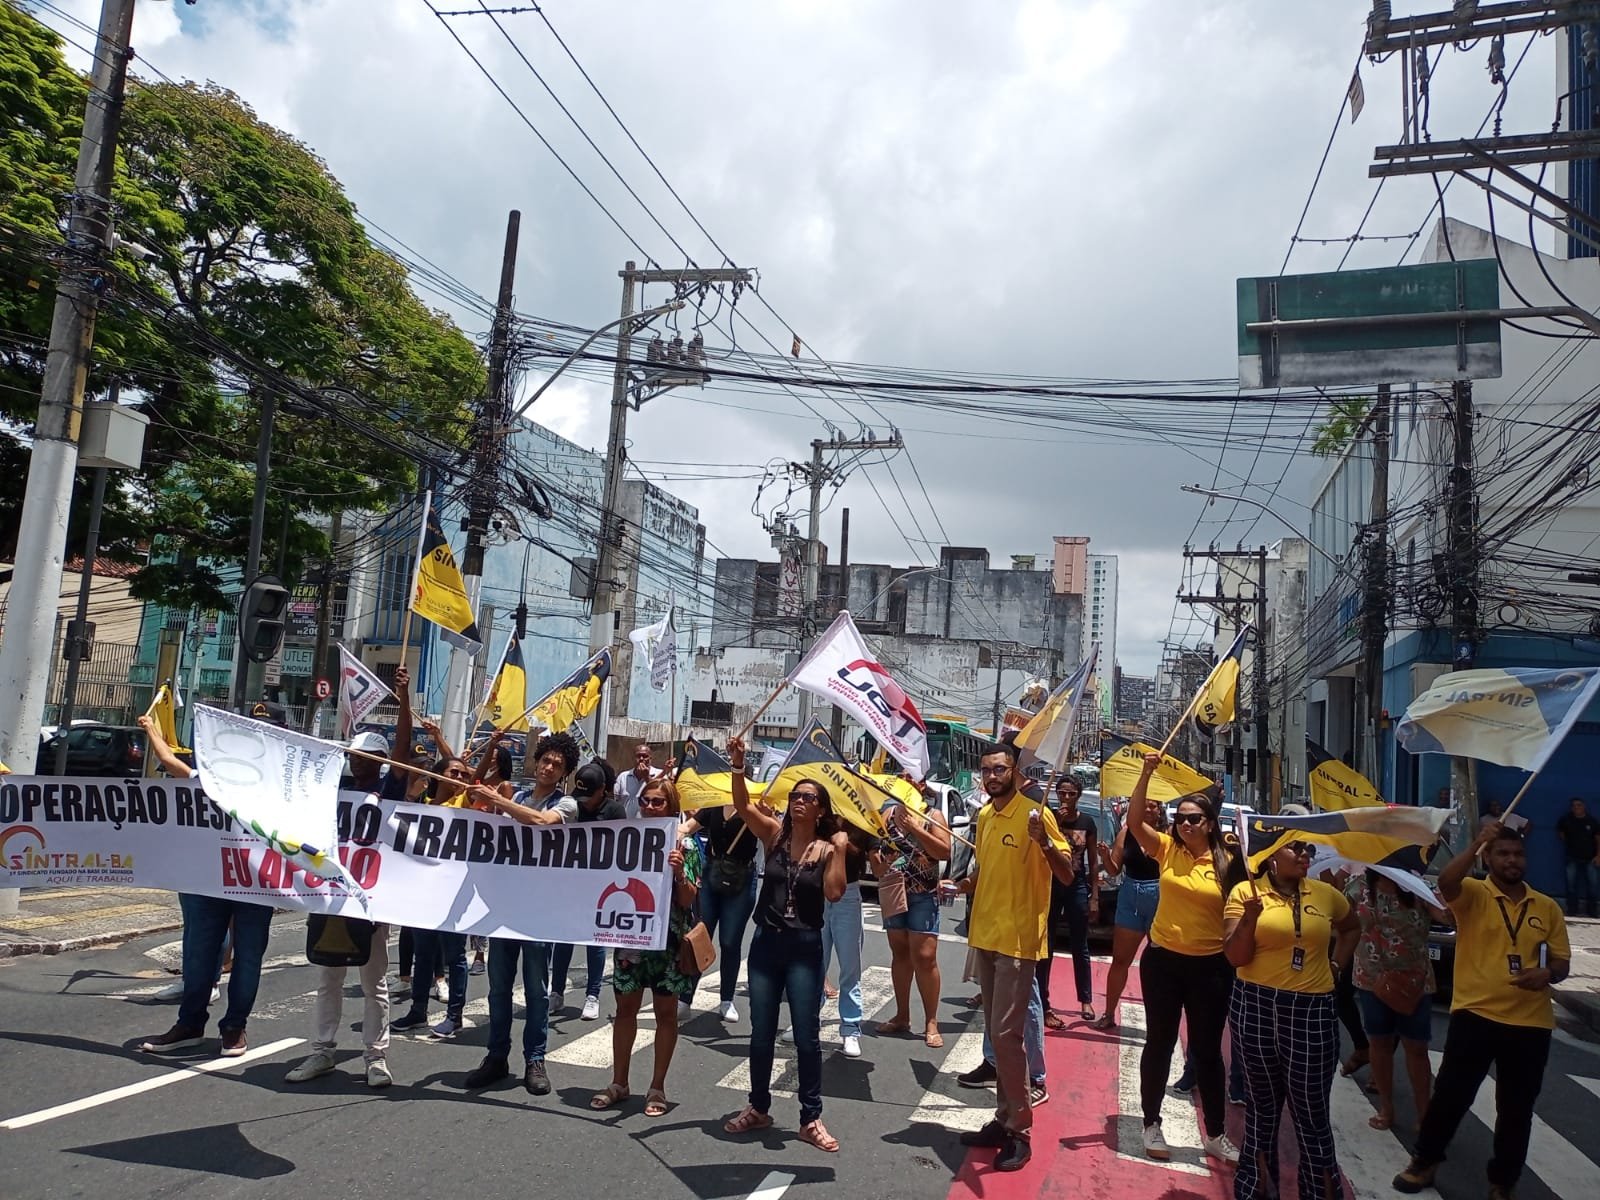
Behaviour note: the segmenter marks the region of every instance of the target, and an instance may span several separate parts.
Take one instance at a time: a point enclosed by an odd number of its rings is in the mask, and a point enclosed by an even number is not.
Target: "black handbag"
[[[307,923],[306,956],[311,963],[322,966],[344,967],[365,965],[370,958],[376,923],[365,920],[325,914],[310,914]]]
[[[749,829],[743,825],[736,833],[723,854],[709,859],[705,872],[705,883],[717,894],[723,896],[737,896],[748,888],[753,872],[754,862],[749,860],[732,860],[727,855]]]

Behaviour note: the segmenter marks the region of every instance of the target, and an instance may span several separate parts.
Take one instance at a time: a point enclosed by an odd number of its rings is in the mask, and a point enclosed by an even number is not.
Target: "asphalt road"
[[[261,1195],[261,1182],[279,1179],[324,1196],[427,1199],[460,1193],[490,1197],[545,1186],[563,1195],[779,1199],[842,1185],[847,1196],[922,1197],[1230,1197],[1231,1176],[1200,1157],[1192,1102],[1169,1099],[1165,1125],[1177,1153],[1167,1167],[1146,1162],[1138,1152],[1137,1079],[1139,1004],[1126,1005],[1122,1039],[1093,1033],[1078,1022],[1047,1039],[1052,1101],[1039,1112],[1033,1165],[1015,1176],[994,1176],[982,1155],[969,1158],[956,1136],[991,1115],[992,1092],[959,1089],[953,1077],[978,1061],[980,1032],[960,979],[965,947],[952,936],[942,943],[944,1049],[928,1049],[919,1039],[867,1037],[862,1059],[846,1060],[824,1009],[826,1121],[844,1145],[838,1155],[824,1155],[794,1138],[797,1111],[790,1094],[775,1101],[776,1129],[749,1138],[726,1136],[720,1126],[744,1101],[748,1022],[725,1028],[704,989],[679,1047],[667,1089],[676,1106],[659,1120],[642,1115],[650,1050],[635,1051],[634,1100],[619,1111],[594,1113],[587,1100],[609,1080],[609,990],[598,1022],[582,1022],[572,1006],[554,1023],[549,1065],[555,1091],[535,1099],[513,1081],[474,1095],[459,1084],[484,1053],[486,980],[473,977],[468,1012],[475,1025],[448,1043],[397,1036],[389,1054],[396,1086],[376,1093],[362,1084],[359,1034],[349,1033],[339,1072],[301,1086],[284,1083],[284,1072],[309,1051],[315,971],[302,961],[302,920],[279,914],[245,1060],[216,1060],[214,1043],[182,1064],[136,1052],[137,1042],[170,1026],[176,1007],[150,1000],[176,960],[175,934],[159,935],[122,946],[0,963],[0,1196],[7,1200],[91,1195],[141,1200],[146,1197]],[[1543,1093],[1531,1171],[1517,1194],[1526,1200],[1591,1194],[1599,1160],[1600,1060],[1596,1048],[1559,1035]],[[1407,1153],[1396,1134],[1368,1130],[1371,1102],[1355,1082],[1337,1080],[1335,1106],[1341,1160],[1357,1196],[1380,1196]],[[1446,1200],[1482,1196],[1487,1127],[1469,1116],[1441,1178]],[[888,1016],[890,986],[884,937],[868,930],[864,986],[869,1019]],[[1070,966],[1057,965],[1057,1004],[1071,1002]],[[362,1009],[352,972],[344,1023],[357,1024]],[[779,1073],[777,1091],[793,1092],[793,1063]],[[1292,1151],[1285,1160],[1285,1195],[1293,1195]],[[1492,1120],[1492,1094],[1485,1088],[1478,1109]],[[1229,1124],[1237,1141],[1241,1111],[1234,1109]],[[1411,1120],[1402,1089],[1401,1128]]]

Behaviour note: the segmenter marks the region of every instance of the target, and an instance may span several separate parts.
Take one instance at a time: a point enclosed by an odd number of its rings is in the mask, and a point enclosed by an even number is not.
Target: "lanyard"
[[[1496,899],[1499,912],[1509,936],[1513,952],[1516,948],[1518,935],[1527,917],[1529,907],[1531,903],[1531,897],[1524,900],[1519,908],[1519,916],[1514,926],[1508,915],[1506,898],[1498,895]]]
[[[1292,903],[1292,910],[1296,942],[1302,940],[1302,923],[1301,894],[1298,883]]]

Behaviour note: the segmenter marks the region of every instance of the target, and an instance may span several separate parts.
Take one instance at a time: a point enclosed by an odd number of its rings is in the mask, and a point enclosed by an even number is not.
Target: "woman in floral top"
[[[683,838],[667,857],[674,877],[666,948],[658,951],[616,950],[613,967],[613,987],[617,1006],[613,1027],[613,1082],[591,1099],[592,1109],[609,1109],[630,1097],[629,1071],[641,1005],[646,988],[652,993],[656,1026],[653,1073],[644,1108],[645,1115],[658,1118],[669,1110],[664,1084],[678,1038],[678,998],[693,993],[699,978],[684,975],[679,964],[680,939],[694,924],[694,908],[703,867],[702,852],[694,838]],[[673,782],[663,778],[649,781],[638,798],[639,819],[681,817],[679,797]]]
[[[1437,987],[1426,950],[1430,918],[1449,920],[1442,909],[1427,903],[1382,874],[1370,870],[1347,881],[1345,892],[1359,918],[1360,936],[1353,962],[1353,976],[1365,1030],[1369,1038],[1372,1081],[1379,1095],[1378,1112],[1368,1120],[1373,1129],[1388,1130],[1394,1122],[1394,1065],[1397,1040],[1403,1049],[1407,1073],[1410,1080],[1419,1124],[1433,1086],[1427,1048],[1431,1037],[1431,998]],[[1383,982],[1402,982],[1414,988],[1419,979],[1423,989],[1415,1010],[1408,1014],[1396,1010],[1382,998]]]

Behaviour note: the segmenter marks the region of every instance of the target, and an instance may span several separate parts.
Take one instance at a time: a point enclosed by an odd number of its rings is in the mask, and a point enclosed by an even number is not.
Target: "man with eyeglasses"
[[[548,1041],[550,1004],[549,974],[552,952],[551,943],[491,937],[488,957],[489,1011],[488,1051],[481,1064],[464,1078],[464,1087],[483,1088],[508,1076],[513,1012],[512,994],[520,963],[525,995],[525,1020],[522,1043],[525,1065],[523,1079],[526,1090],[533,1095],[547,1095],[552,1089],[544,1061]],[[533,749],[534,787],[517,792],[515,800],[506,800],[492,788],[479,785],[471,789],[474,801],[526,825],[547,825],[574,822],[579,818],[578,802],[564,793],[560,783],[577,767],[581,753],[573,736],[563,732],[542,737]]]
[[[1025,1042],[1027,1018],[1035,987],[1037,962],[1048,955],[1048,917],[1052,877],[1069,887],[1074,879],[1069,845],[1048,809],[1028,801],[1021,792],[1015,745],[997,742],[983,749],[979,773],[990,802],[977,815],[974,869],[958,888],[973,897],[968,938],[975,955],[986,1024],[994,1047],[997,1097],[996,1117],[981,1129],[961,1136],[964,1145],[996,1149],[995,1169],[1006,1172],[1020,1170],[1031,1158],[1032,1105]]]

